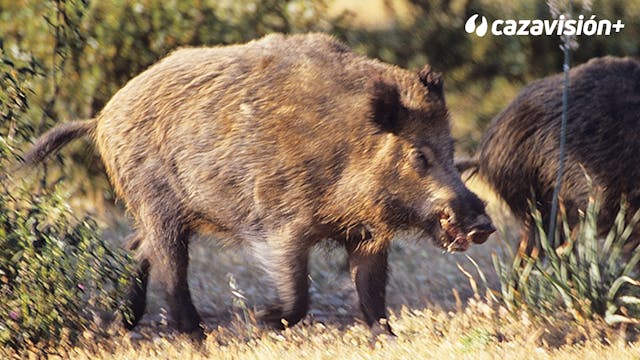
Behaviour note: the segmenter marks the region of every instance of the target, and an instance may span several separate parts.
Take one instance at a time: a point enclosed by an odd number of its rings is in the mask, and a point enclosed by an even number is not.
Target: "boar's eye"
[[[428,158],[424,152],[419,150],[413,150],[412,153],[412,161],[413,165],[419,173],[423,173],[431,167],[431,164]]]

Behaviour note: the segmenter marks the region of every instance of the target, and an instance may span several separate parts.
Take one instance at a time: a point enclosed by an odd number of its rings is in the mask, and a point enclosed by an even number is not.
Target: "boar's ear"
[[[399,130],[399,121],[400,97],[397,86],[386,82],[379,77],[372,80],[371,91],[371,103],[373,116],[373,120],[382,130],[395,133]]]
[[[427,89],[430,95],[436,96],[439,100],[444,100],[443,83],[441,74],[437,72],[433,71],[429,65],[425,65],[422,69],[418,74],[419,78],[421,82]]]

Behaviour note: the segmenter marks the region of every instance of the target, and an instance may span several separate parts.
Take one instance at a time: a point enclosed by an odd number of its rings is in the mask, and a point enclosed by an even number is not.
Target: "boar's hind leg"
[[[158,261],[154,262],[154,266],[159,267],[160,280],[163,284],[167,292],[170,314],[178,330],[186,333],[203,334],[203,330],[200,324],[201,319],[195,308],[191,297],[187,279],[188,263],[189,258],[188,249],[188,245],[189,237],[187,233],[181,232],[176,229],[166,229],[166,223],[162,232],[156,232],[156,243],[155,250],[159,252]]]
[[[391,328],[387,320],[385,301],[387,278],[387,258],[388,254],[386,249],[375,252],[371,252],[357,246],[357,244],[348,244],[347,249],[351,276],[355,284],[359,299],[361,309],[365,317],[367,324],[372,327],[382,326],[384,330],[393,335]]]
[[[146,304],[146,293],[150,266],[150,262],[140,248],[142,237],[139,233],[134,233],[128,237],[126,242],[129,250],[136,252],[136,258],[138,262],[130,280],[125,299],[126,309],[123,315],[124,326],[130,330],[134,328],[142,317],[144,313]]]
[[[257,312],[258,319],[276,329],[283,329],[287,326],[294,325],[306,316],[309,306],[309,291],[308,266],[309,248],[305,246],[305,242],[295,238],[286,237],[260,244],[254,244],[254,250],[263,263],[264,267],[274,284],[279,298],[279,304]]]
[[[203,338],[203,330],[200,324],[201,320],[192,302],[187,280],[188,262],[188,247],[190,231],[181,223],[183,216],[179,209],[171,209],[168,204],[177,204],[164,197],[161,201],[148,203],[149,205],[140,207],[146,212],[139,214],[140,224],[144,229],[145,238],[142,244],[143,250],[150,255],[154,275],[166,292],[170,316],[175,326],[178,331],[191,334],[198,339]]]

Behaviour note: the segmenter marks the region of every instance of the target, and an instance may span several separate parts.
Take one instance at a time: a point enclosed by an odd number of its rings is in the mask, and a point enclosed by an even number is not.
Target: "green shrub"
[[[505,258],[494,254],[493,260],[500,282],[500,299],[511,310],[522,308],[543,314],[552,315],[559,309],[568,310],[576,320],[592,319],[601,316],[608,324],[623,323],[640,324],[640,283],[634,279],[640,258],[640,245],[627,242],[640,217],[640,211],[629,219],[627,215],[628,205],[623,201],[613,226],[604,237],[598,235],[597,222],[600,205],[599,196],[591,196],[588,205],[574,229],[570,229],[562,208],[561,213],[562,221],[555,238],[562,232],[565,242],[556,248],[551,245],[543,228],[540,213],[534,210],[533,216],[538,238],[543,256],[538,256],[535,250],[531,257],[525,255],[523,243],[516,254],[511,253],[512,261],[508,262]]]
[[[51,345],[77,339],[79,335],[101,334],[103,329],[94,326],[93,320],[100,311],[113,311],[120,305],[114,300],[120,297],[131,269],[129,259],[100,238],[95,224],[90,218],[76,219],[65,201],[64,177],[55,178],[51,186],[39,187],[47,181],[46,175],[28,177],[18,181],[12,172],[18,159],[17,150],[34,134],[37,123],[31,119],[32,110],[38,107],[38,101],[32,102],[34,79],[44,76],[43,68],[31,56],[8,54],[0,37],[0,101],[0,346],[17,351],[28,349],[41,354]]]
[[[51,193],[34,194],[23,188],[17,193],[0,192],[0,304],[0,344],[18,350],[31,346],[43,350],[52,343],[58,344],[62,341],[73,341],[85,331],[99,335],[101,329],[92,326],[97,311],[113,311],[119,306],[116,301],[124,290],[130,263],[123,253],[113,250],[111,246],[100,238],[94,222],[88,218],[76,220],[64,200],[64,193],[59,189]]]

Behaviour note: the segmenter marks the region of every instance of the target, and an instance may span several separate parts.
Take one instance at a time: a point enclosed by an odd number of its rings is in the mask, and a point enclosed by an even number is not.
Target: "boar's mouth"
[[[489,223],[482,223],[471,226],[465,231],[459,223],[455,221],[453,217],[446,211],[442,211],[438,213],[440,232],[439,236],[435,236],[438,245],[450,253],[457,252],[462,252],[467,250],[472,242],[477,244],[481,244],[485,242],[491,233],[495,232],[495,228]]]

